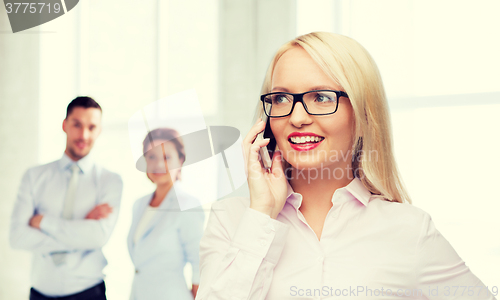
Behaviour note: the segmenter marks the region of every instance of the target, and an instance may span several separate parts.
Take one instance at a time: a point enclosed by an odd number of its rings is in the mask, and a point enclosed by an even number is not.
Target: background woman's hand
[[[255,141],[258,134],[264,130],[265,124],[260,118],[255,125],[252,127],[242,143],[243,151],[248,174],[247,178],[250,194],[250,208],[251,208],[266,214],[275,219],[285,205],[287,188],[285,175],[283,171],[281,161],[282,157],[280,151],[275,151],[272,160],[272,166],[270,174],[263,168],[259,159],[260,148],[267,145],[271,140],[267,139]]]

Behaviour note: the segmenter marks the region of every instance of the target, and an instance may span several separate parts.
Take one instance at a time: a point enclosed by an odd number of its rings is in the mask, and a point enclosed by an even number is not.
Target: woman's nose
[[[150,160],[148,163],[148,172],[155,173],[165,173],[167,172],[166,168],[166,164],[165,160],[161,159],[156,159],[154,160]]]
[[[156,163],[156,168],[160,170],[166,170],[164,169],[168,168],[166,159],[158,159]]]
[[[312,119],[305,109],[303,103],[297,102],[292,109],[292,113],[291,113],[289,121],[292,125],[296,127],[300,127],[304,124],[310,124],[312,121]]]

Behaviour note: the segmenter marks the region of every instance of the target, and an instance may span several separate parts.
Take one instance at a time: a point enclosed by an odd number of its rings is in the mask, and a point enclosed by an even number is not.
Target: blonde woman
[[[133,209],[133,219],[128,238],[128,246],[130,255],[135,268],[135,272],[130,299],[135,300],[165,299],[188,300],[195,298],[199,282],[199,243],[203,232],[204,214],[202,210],[192,210],[180,211],[179,201],[186,201],[199,204],[199,200],[185,192],[177,182],[180,177],[181,167],[185,160],[184,144],[177,131],[169,128],[159,128],[150,132],[145,138],[143,145],[144,156],[147,167],[147,176],[156,186],[155,191],[137,200]],[[192,287],[188,289],[184,277],[184,266],[189,262],[192,267]]]
[[[213,204],[207,227],[200,244],[200,287],[197,300],[228,299],[374,299],[454,299],[495,299],[464,263],[451,246],[437,230],[428,214],[411,205],[397,170],[393,154],[387,103],[379,72],[372,58],[362,46],[350,38],[334,34],[317,32],[298,37],[282,46],[277,52],[267,72],[257,113],[260,117],[269,116],[269,127],[277,145],[270,172],[263,168],[259,159],[259,150],[270,143],[269,139],[260,140],[255,138],[267,126],[259,118],[242,142],[247,166],[250,197],[226,199]],[[454,286],[467,286],[466,295],[454,293]]]

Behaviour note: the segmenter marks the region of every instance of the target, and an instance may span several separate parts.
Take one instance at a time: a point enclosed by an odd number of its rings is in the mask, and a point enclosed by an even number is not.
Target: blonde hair
[[[355,125],[353,145],[353,158],[352,158],[354,174],[373,195],[378,195],[387,201],[404,202],[411,202],[398,172],[393,153],[391,128],[387,101],[380,74],[374,61],[366,49],[353,39],[342,35],[323,32],[313,32],[296,38],[280,47],[274,57],[267,71],[261,92],[265,94],[271,92],[272,76],[276,63],[287,50],[297,46],[301,47],[307,52],[323,71],[342,87],[348,95],[354,111]],[[264,116],[262,104],[258,102],[255,118]],[[375,152],[377,156],[376,160],[371,159],[367,154]],[[284,161],[284,171],[289,163]]]

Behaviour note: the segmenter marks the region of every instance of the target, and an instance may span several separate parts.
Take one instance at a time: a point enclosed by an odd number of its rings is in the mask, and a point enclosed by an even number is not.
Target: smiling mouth
[[[323,139],[324,141],[324,137],[314,136],[304,136],[298,137],[300,136],[293,136],[295,137],[291,137],[287,140],[293,144],[301,145],[304,144],[313,144],[321,142]]]

